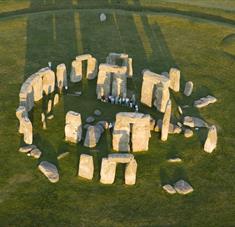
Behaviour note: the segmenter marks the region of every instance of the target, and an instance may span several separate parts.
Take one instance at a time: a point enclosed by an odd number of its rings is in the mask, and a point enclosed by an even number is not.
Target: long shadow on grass
[[[76,54],[77,50],[76,31],[73,11],[70,12],[46,12],[42,14],[33,15],[28,15],[27,24],[27,43],[25,67],[25,79],[42,68],[48,66],[48,62],[52,62],[52,70],[56,71],[56,66],[61,63],[65,63],[67,67]],[[41,116],[41,112],[45,112],[49,99],[53,100],[54,92],[50,97],[40,101],[39,105],[36,106],[30,115],[33,125],[34,135],[34,143],[42,149],[43,155],[41,159],[51,161],[55,164],[57,164],[56,157],[60,151],[55,148],[50,140],[54,140],[55,144],[59,144],[60,140],[64,139],[58,135],[63,135],[63,125],[59,128],[50,121],[58,121],[57,116],[52,120],[48,121],[47,132],[51,135],[48,139],[42,132],[39,137],[37,130],[42,127],[40,116]],[[62,4],[67,7],[72,7],[72,0],[65,0],[61,1],[55,0],[54,1],[48,0],[40,1],[42,0],[31,0],[30,5],[30,10],[34,11],[40,8],[47,6],[55,7],[59,4]],[[67,109],[66,104],[64,104],[63,109]]]

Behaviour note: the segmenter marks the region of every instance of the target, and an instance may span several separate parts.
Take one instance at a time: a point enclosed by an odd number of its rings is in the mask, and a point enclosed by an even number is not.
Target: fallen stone
[[[185,129],[184,134],[185,137],[188,138],[192,137],[193,135],[193,131],[190,129]]]
[[[185,181],[184,180],[180,180],[176,182],[174,186],[174,188],[177,192],[178,193],[184,195],[188,194],[189,193],[193,192],[193,189],[191,185]]]
[[[59,160],[65,157],[70,153],[68,152],[63,152],[65,153],[61,153],[61,154],[57,156],[58,161]]]
[[[170,84],[170,88],[176,92],[179,92],[180,88],[180,70],[179,70],[175,68],[171,68],[169,74]]]
[[[19,152],[23,153],[27,153],[31,151],[32,150],[37,148],[36,145],[32,145],[34,144],[25,146],[19,148]]]
[[[30,151],[30,156],[35,157],[33,158],[39,159],[41,156],[42,152],[37,148],[34,149]]]
[[[94,168],[93,157],[90,155],[85,154],[81,154],[80,157],[79,168],[78,175],[81,177],[91,180],[93,178]]]
[[[214,97],[209,95],[208,96],[201,98],[198,100],[194,101],[194,106],[198,108],[201,108],[213,103],[214,103],[218,100]]]
[[[217,144],[217,130],[215,126],[213,126],[215,125],[211,126],[208,132],[207,138],[204,145],[204,151],[209,152],[207,153],[212,153],[215,148],[216,148]]]
[[[137,163],[135,159],[133,159],[126,165],[125,172],[125,184],[128,185],[134,185],[136,182],[136,177],[137,167]]]
[[[109,123],[106,121],[100,121],[96,123],[98,124],[96,125],[100,124],[104,129],[108,129],[109,127]]]
[[[192,128],[197,127],[208,127],[208,124],[204,121],[201,119],[196,117],[186,116],[185,115],[183,124]]]
[[[38,167],[41,172],[47,177],[50,182],[55,183],[59,181],[59,174],[57,169],[55,165],[51,163],[46,161],[42,161],[39,165]]]
[[[73,93],[77,96],[81,96],[82,94],[82,92],[80,91],[78,91]]]
[[[43,128],[44,130],[47,129],[46,120],[45,114],[43,113],[41,113],[41,121],[43,125]]]
[[[177,122],[177,125],[182,128],[183,124],[181,122]]]
[[[186,82],[184,91],[184,95],[189,96],[190,96],[193,90],[193,82],[191,81],[187,81],[189,82]]]
[[[169,184],[165,185],[164,184],[163,188],[167,193],[171,194],[175,194],[176,192],[176,190]]]
[[[173,163],[182,162],[182,159],[178,158],[172,158],[167,160],[169,161],[167,162]]]
[[[178,105],[178,110],[181,115],[183,114],[182,108],[179,106]]]
[[[185,109],[191,107],[188,105],[184,105],[183,108]]]
[[[106,21],[106,15],[103,13],[101,13],[100,16],[100,21],[102,22]]]
[[[100,116],[102,114],[100,110],[99,111],[98,109],[94,111],[94,115],[96,116]]]
[[[132,160],[134,159],[134,155],[133,154],[125,153],[117,153],[113,154],[109,154],[108,156],[108,160],[112,162],[121,163],[128,163]]]
[[[86,120],[87,123],[91,123],[95,121],[95,118],[91,116],[89,116]]]
[[[54,115],[53,114],[49,114],[51,115],[47,116],[47,119],[50,120],[54,118]]]

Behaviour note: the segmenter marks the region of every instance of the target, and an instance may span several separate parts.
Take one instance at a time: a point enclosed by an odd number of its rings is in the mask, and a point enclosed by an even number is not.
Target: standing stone
[[[19,133],[21,133],[22,135],[23,131],[23,118],[28,116],[28,114],[25,107],[23,106],[19,106],[16,111],[16,117],[18,118],[19,122],[19,130],[18,128]]]
[[[166,108],[163,119],[162,126],[161,135],[161,139],[162,141],[166,141],[168,137],[169,125],[170,125],[171,111],[171,100],[169,99],[167,103]]]
[[[211,126],[208,133],[207,138],[204,145],[204,151],[209,152],[207,153],[212,153],[215,148],[216,148],[217,142],[217,130],[215,126],[213,126],[215,125]]]
[[[136,182],[136,177],[137,167],[137,163],[135,159],[131,160],[126,166],[125,171],[125,184],[130,185],[134,185]]]
[[[85,154],[81,154],[80,158],[79,169],[78,175],[81,177],[91,180],[93,178],[94,168],[93,157],[90,155]]]
[[[101,13],[100,16],[100,21],[102,22],[106,21],[106,15],[103,13]]]
[[[54,92],[55,86],[55,75],[53,71],[48,68],[43,68],[45,69],[41,69],[38,73],[42,76],[43,92],[47,95],[53,92]]]
[[[179,92],[180,88],[180,72],[179,70],[175,68],[171,68],[169,74],[170,84],[170,88],[176,92]]]
[[[95,79],[96,75],[97,77],[97,71],[98,69],[97,64],[97,60],[93,57],[92,57],[88,59],[87,68],[87,74],[86,78],[89,80]]]
[[[70,79],[72,83],[80,82],[82,79],[82,62],[80,61],[74,60],[72,63],[71,71],[70,75]]]
[[[54,106],[58,104],[59,102],[59,94],[55,94],[54,99],[54,103],[53,101]]]
[[[184,95],[189,96],[190,96],[193,90],[193,82],[191,81],[187,81],[189,82],[186,82],[184,91]]]
[[[43,129],[45,130],[47,128],[46,123],[46,118],[44,113],[41,113],[41,121],[43,125]]]
[[[184,118],[183,124],[192,128],[195,127],[208,127],[208,124],[204,121],[201,119],[196,117],[186,116]]]
[[[63,87],[67,87],[68,86],[67,83],[67,73],[65,64],[58,64],[56,70],[57,70],[56,73],[57,82],[57,86],[59,89],[60,93],[62,92],[63,88]]]
[[[31,78],[32,76],[32,83],[34,95],[34,101],[39,101],[43,96],[43,89],[42,76],[41,78],[40,74],[36,73],[30,76]]]
[[[133,67],[132,62],[133,62],[132,58],[128,58],[128,76],[130,79],[133,75]]]
[[[33,140],[33,129],[32,124],[28,117],[24,117],[22,121],[23,126],[24,142],[27,144],[32,144]]]
[[[101,170],[100,174],[101,178],[100,177],[100,182],[104,184],[111,184],[113,183],[115,179],[116,169],[116,162],[112,162],[110,161],[106,158],[102,158]]]
[[[53,105],[52,100],[49,100],[48,103],[47,109],[47,113],[50,113],[52,109],[52,103]]]
[[[65,135],[65,140],[74,143],[78,143],[82,138],[82,124],[81,117],[80,113],[77,113],[73,111],[68,111],[66,115]]]
[[[38,167],[41,172],[47,177],[50,182],[55,183],[59,181],[59,174],[57,169],[55,165],[51,163],[46,161],[42,161],[39,165]]]

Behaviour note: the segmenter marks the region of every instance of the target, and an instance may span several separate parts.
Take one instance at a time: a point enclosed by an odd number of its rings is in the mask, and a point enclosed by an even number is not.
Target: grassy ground
[[[139,10],[148,4],[154,9],[160,6],[152,1],[64,1],[59,1],[55,6],[52,0],[43,5],[40,1],[31,1],[0,1],[1,12],[6,12],[27,9],[14,17],[14,13],[0,14],[0,89],[0,118],[1,122],[0,133],[0,163],[1,167],[0,188],[0,226],[166,226],[234,226],[234,220],[234,141],[234,98],[235,48],[234,44],[235,24],[214,16],[207,19],[194,16],[143,10]],[[69,86],[71,91],[83,90],[83,95],[79,97],[64,96],[54,111],[55,118],[48,123],[48,130],[42,131],[39,119],[42,103],[38,102],[31,115],[34,126],[34,142],[43,152],[42,158],[38,161],[17,152],[22,139],[17,132],[18,123],[15,117],[15,110],[18,105],[18,93],[21,85],[26,78],[52,61],[54,67],[63,61],[69,69],[72,60],[77,54],[92,53],[101,64],[109,52],[127,52],[134,60],[134,78],[129,83],[129,90],[135,92],[139,98],[141,85],[141,69],[148,68],[155,72],[168,71],[171,66],[180,67],[182,74],[182,88],[186,80],[192,80],[195,86],[193,96],[186,98],[180,94],[172,93],[175,110],[177,105],[192,105],[194,99],[210,94],[218,98],[218,102],[199,111],[191,107],[184,113],[200,117],[217,126],[219,135],[218,148],[210,155],[203,152],[202,145],[205,132],[201,130],[190,139],[186,139],[181,135],[171,135],[166,143],[160,142],[158,133],[152,133],[149,151],[134,155],[138,163],[137,184],[130,187],[123,185],[123,166],[118,166],[115,184],[108,186],[99,183],[99,171],[101,158],[106,156],[111,150],[111,136],[109,132],[105,133],[96,149],[88,149],[79,144],[78,146],[69,145],[64,142],[64,115],[69,110],[81,112],[83,120],[98,107],[103,113],[100,119],[113,120],[116,112],[129,110],[124,107],[112,106],[96,101],[95,90],[95,81],[88,82],[84,80],[79,84]],[[93,155],[95,162],[95,178],[90,182],[76,177],[80,153],[88,153]],[[172,183],[182,178],[191,183],[195,191],[187,196],[167,195],[160,186],[165,183]],[[49,160],[58,166],[60,174],[60,182],[52,185],[37,169],[38,162],[42,160]],[[221,12],[218,16],[232,20],[233,16],[228,12],[216,9],[207,4],[213,14]],[[163,117],[156,110],[141,106],[141,112],[149,113],[156,119]],[[182,164],[169,164],[166,159],[177,156],[183,159]],[[99,12],[107,12],[107,21],[101,24],[99,20]],[[57,161],[57,155],[65,151],[71,152],[65,159]],[[58,5],[65,8],[58,11],[51,10],[36,12],[45,7],[55,9]],[[111,9],[118,5],[128,5],[128,10]],[[105,10],[98,9],[105,3]],[[84,9],[75,9],[73,4]],[[182,0],[184,7],[190,7]],[[167,4],[165,0],[158,4]],[[137,7],[133,12],[131,6]],[[225,2],[224,8],[228,8]]]

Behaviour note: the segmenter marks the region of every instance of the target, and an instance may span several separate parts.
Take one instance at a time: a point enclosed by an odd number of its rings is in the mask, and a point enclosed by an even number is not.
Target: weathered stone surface
[[[134,159],[134,155],[133,154],[125,153],[117,153],[113,154],[109,154],[108,156],[108,160],[112,162],[121,163],[128,163],[132,160]]]
[[[93,57],[89,59],[88,58],[87,69],[87,74],[86,78],[89,80],[95,79],[96,78],[98,69],[97,64],[97,60]]]
[[[53,92],[54,92],[55,86],[55,75],[53,71],[48,68],[45,68],[41,69],[38,73],[41,75],[42,79],[42,86],[43,92],[47,95]]]
[[[100,110],[96,109],[94,112],[94,115],[99,116],[102,114]]]
[[[179,92],[180,88],[180,72],[179,70],[175,68],[171,68],[169,74],[170,84],[170,88],[176,92]]]
[[[23,130],[24,138],[24,142],[27,144],[32,144],[33,140],[33,129],[31,121],[30,122],[29,118],[25,117],[22,120]]]
[[[38,167],[41,172],[47,177],[50,182],[55,183],[59,181],[59,174],[57,169],[55,165],[51,163],[46,161],[42,161],[39,165]]]
[[[154,131],[156,132],[160,132],[162,127],[162,121],[163,120],[159,119],[158,118],[157,123],[155,126]]]
[[[33,158],[39,159],[40,158],[42,153],[38,148],[35,148],[30,151],[30,156],[35,157]]]
[[[55,94],[53,103],[54,105],[54,106],[58,104],[59,102],[59,94]]]
[[[93,116],[89,116],[86,120],[87,123],[91,123],[95,121],[95,118]]]
[[[178,193],[183,195],[193,192],[193,189],[191,185],[185,181],[184,180],[180,180],[176,182],[174,186],[174,188],[177,192]]]
[[[189,96],[190,96],[193,90],[193,82],[191,81],[187,81],[189,82],[186,82],[184,91],[184,95]]]
[[[209,152],[207,153],[212,153],[215,148],[216,148],[217,144],[217,130],[215,126],[214,125],[210,127],[208,133],[207,138],[204,145],[204,151]]]
[[[53,106],[52,100],[49,100],[48,103],[47,109],[47,113],[50,113],[52,109],[52,104]]]
[[[150,130],[153,131],[155,127],[156,122],[155,119],[154,120],[151,116],[150,123]]]
[[[58,161],[59,160],[67,156],[68,154],[69,156],[69,152],[63,152],[65,153],[61,153],[61,154],[57,156]]]
[[[196,117],[186,116],[185,115],[183,124],[192,128],[197,127],[208,127],[208,124],[204,121],[199,118]]]
[[[166,107],[166,108],[163,119],[161,134],[161,139],[162,141],[166,141],[168,137],[169,125],[170,125],[171,111],[171,100],[168,100]]]
[[[133,159],[126,165],[125,172],[125,184],[128,185],[134,185],[136,182],[136,177],[137,167],[137,163],[135,159]]]
[[[58,66],[57,64],[56,73],[57,83],[57,87],[59,88],[60,94],[62,91],[63,87],[67,87],[68,86],[67,81],[67,72],[65,64],[59,64]],[[55,103],[54,104],[55,106]]]
[[[192,137],[193,135],[193,131],[190,129],[185,129],[184,134],[185,137],[188,138]]]
[[[79,169],[78,174],[79,176],[90,180],[93,178],[94,168],[93,157],[90,155],[85,154],[81,154],[80,157]]]
[[[26,110],[25,106],[19,106],[16,111],[16,116],[19,121],[19,127],[18,131],[19,133],[23,133],[23,127],[24,129],[23,121],[24,123],[23,119],[24,117],[28,117],[28,114]]]
[[[84,144],[85,147],[89,147],[92,148],[96,146],[104,130],[101,125],[96,125],[94,126],[89,126],[87,130],[85,139]]]
[[[102,158],[102,161],[100,174],[101,178],[100,177],[100,182],[104,184],[111,184],[113,183],[115,179],[116,169],[116,162],[112,162],[110,161],[106,158]]]
[[[161,83],[162,87],[165,89],[169,88],[170,84],[170,82],[169,78],[165,77],[165,76],[154,73],[148,70],[143,70],[143,79],[141,93],[141,103],[142,103],[150,107],[152,107],[153,101],[153,94],[155,86]]]
[[[73,143],[77,143],[81,140],[82,136],[82,125],[81,116],[80,114],[73,111],[68,111],[66,115],[65,135],[65,140]]]
[[[167,184],[163,186],[163,188],[167,193],[171,194],[175,194],[176,192],[176,190],[169,184]]]
[[[163,113],[165,112],[167,103],[170,97],[169,88],[165,86],[164,86],[160,83],[156,85],[155,96],[154,106],[159,110],[157,111],[159,111]]]
[[[169,127],[168,133],[171,134],[180,134],[182,131],[181,127],[177,126],[179,125],[175,125],[171,123],[170,122]]]
[[[27,153],[31,151],[32,150],[38,148],[36,146],[32,144],[33,145],[29,145],[25,146],[19,148],[19,152],[23,153]]]
[[[41,113],[41,121],[43,125],[43,129],[46,129],[47,128],[46,123],[46,117],[44,113]]]
[[[201,108],[213,103],[214,103],[218,100],[214,97],[209,95],[208,96],[201,98],[198,100],[194,101],[194,106],[198,108]]]

